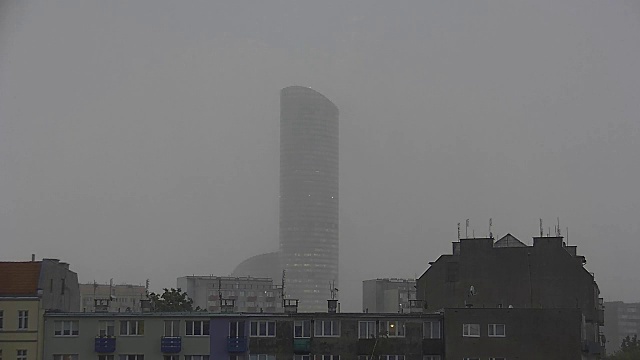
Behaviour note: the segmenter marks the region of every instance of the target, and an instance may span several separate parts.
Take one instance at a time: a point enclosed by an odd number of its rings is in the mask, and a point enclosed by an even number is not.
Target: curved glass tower
[[[280,157],[280,257],[281,267],[286,270],[285,292],[288,298],[300,299],[299,310],[327,312],[327,299],[330,299],[330,284],[335,281],[336,287],[338,279],[339,222],[338,218],[339,174],[338,108],[323,95],[307,87],[291,86],[281,90]]]

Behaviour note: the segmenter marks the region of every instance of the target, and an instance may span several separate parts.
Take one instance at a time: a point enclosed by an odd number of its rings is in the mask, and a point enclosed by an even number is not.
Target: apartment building
[[[92,312],[96,311],[96,300],[100,303],[108,303],[109,307],[106,311],[113,312],[141,312],[140,304],[142,300],[147,298],[146,292],[147,290],[145,286],[128,284],[105,284],[91,283],[89,284],[80,284],[80,302],[82,311]],[[106,309],[100,309],[103,311]]]

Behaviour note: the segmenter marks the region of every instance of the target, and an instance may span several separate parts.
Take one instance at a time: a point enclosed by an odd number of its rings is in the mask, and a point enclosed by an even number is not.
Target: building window
[[[78,360],[78,355],[76,354],[66,354],[62,355],[53,355],[53,360]]]
[[[274,321],[260,320],[262,321],[251,321],[250,326],[250,336],[255,337],[275,337],[276,333],[276,322]]]
[[[380,334],[384,336],[391,337],[405,337],[405,326],[404,321],[380,321]]]
[[[340,320],[316,320],[315,323],[314,334],[318,337],[336,337],[340,336]]]
[[[463,324],[463,337],[480,337],[480,325],[478,324]]]
[[[78,321],[76,320],[73,321],[69,320],[63,320],[59,321],[54,321],[54,336],[78,336],[79,332],[78,325]]]
[[[480,360],[480,358],[476,357],[465,357],[464,360]]]
[[[506,358],[502,357],[490,357],[489,360],[506,360]]]
[[[249,360],[276,360],[276,356],[275,355],[257,354],[251,354],[249,358]]]
[[[234,338],[245,337],[245,321],[230,321],[229,326],[229,336]]]
[[[27,360],[27,350],[20,349],[22,350],[17,350],[17,353],[16,360]]]
[[[314,360],[340,360],[340,356],[338,355],[316,355]]]
[[[202,336],[209,335],[209,320],[202,321],[201,319],[196,321],[186,321],[186,336]]]
[[[423,358],[423,360],[441,360],[441,356],[439,355],[424,355]]]
[[[311,356],[309,355],[294,355],[294,360],[311,360]]]
[[[504,337],[506,336],[505,331],[505,324],[488,324],[488,336],[491,337]]]
[[[115,359],[114,355],[98,355],[98,360],[113,360]]]
[[[180,360],[180,356],[178,355],[164,355],[163,358],[163,360]]]
[[[65,279],[62,279],[61,282],[61,295],[64,295],[65,291]]]
[[[371,338],[375,338],[377,334],[376,333],[376,322],[374,321],[359,321],[359,338],[362,339]]]
[[[164,336],[171,337],[175,337],[180,336],[180,321],[178,320],[165,320],[164,323]]]
[[[144,335],[144,320],[120,320],[120,335],[129,336],[139,336]],[[121,355],[121,359],[122,360],[122,356],[139,356],[137,355]],[[140,359],[129,359],[127,358],[123,360],[138,360]]]
[[[209,355],[185,355],[185,360],[209,360]]]
[[[119,355],[119,360],[144,360],[144,355],[139,355],[136,354],[132,355]]]
[[[301,320],[299,321],[294,321],[294,338],[310,338],[310,320]]]
[[[441,339],[440,322],[438,321],[428,321],[423,323],[423,337],[426,339]]]
[[[28,329],[28,310],[19,310],[18,313],[18,329],[25,330],[23,329]]]
[[[0,310],[0,330],[3,330],[3,310]]]
[[[378,358],[381,360],[404,360],[406,356],[402,355],[382,355]]]
[[[99,321],[99,336],[102,337],[114,336],[115,334],[115,324],[113,320],[101,320],[103,321]]]

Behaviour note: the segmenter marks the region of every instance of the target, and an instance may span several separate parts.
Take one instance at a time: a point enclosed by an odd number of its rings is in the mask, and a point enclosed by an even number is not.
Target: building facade
[[[177,279],[177,286],[193,300],[193,308],[199,307],[211,312],[221,312],[221,299],[232,300],[235,306],[233,312],[239,312],[258,313],[263,312],[276,313],[283,312],[283,308],[281,292],[281,287],[274,285],[272,278],[234,277],[204,276],[185,276]]]
[[[604,333],[606,340],[606,350],[609,355],[620,349],[621,344],[623,339],[627,336],[631,337],[640,335],[640,303],[625,303],[621,301],[604,302],[606,321],[604,327]]]
[[[405,312],[410,311],[410,304],[409,300],[414,300],[416,292],[416,279],[409,279],[386,278],[382,279],[373,279],[363,281],[363,311],[376,313],[381,312],[389,313],[394,312]]]
[[[40,261],[35,261],[35,255],[30,262],[0,262],[0,353],[3,359],[38,360],[42,358],[43,315],[45,311],[79,311],[79,292],[77,274],[69,270],[69,265],[56,259],[44,259]]]
[[[508,235],[495,243],[493,238],[469,239],[461,239],[453,244],[453,254],[440,256],[417,281],[417,298],[424,301],[424,305],[427,310],[435,310],[447,307],[557,309],[579,308],[584,318],[584,325],[583,329],[589,358],[599,358],[603,353],[604,342],[600,326],[604,325],[604,312],[599,290],[593,275],[584,268],[585,257],[577,255],[575,246],[567,246],[561,237],[533,237],[533,246],[527,246]]]
[[[91,312],[97,311],[95,306],[96,300],[105,302],[109,304],[107,309],[102,309],[99,311],[120,312],[141,312],[140,301],[147,298],[147,291],[146,287],[141,285],[121,284],[116,285],[110,284],[101,284],[93,283],[91,284],[80,284],[80,302],[82,311]]]
[[[581,360],[584,353],[581,338],[581,313],[579,309],[448,309],[435,313],[345,313],[215,314],[198,312],[182,313],[47,313],[44,322],[44,359],[153,360],[276,360],[428,360],[461,359]]]
[[[330,284],[338,283],[339,219],[338,215],[339,183],[339,127],[337,107],[323,95],[307,87],[291,86],[281,90],[280,153],[280,252],[281,267],[286,271],[285,291],[287,296],[300,300],[300,311],[321,311],[326,308],[326,300],[330,298]]]

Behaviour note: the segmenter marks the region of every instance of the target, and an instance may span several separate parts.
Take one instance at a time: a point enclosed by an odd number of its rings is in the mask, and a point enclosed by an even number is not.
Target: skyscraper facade
[[[299,311],[326,311],[331,285],[338,282],[339,226],[338,206],[339,202],[339,127],[337,107],[323,95],[307,87],[291,86],[281,90],[280,155],[280,217],[279,234],[281,267],[286,271],[285,290],[286,297],[300,299]]]

